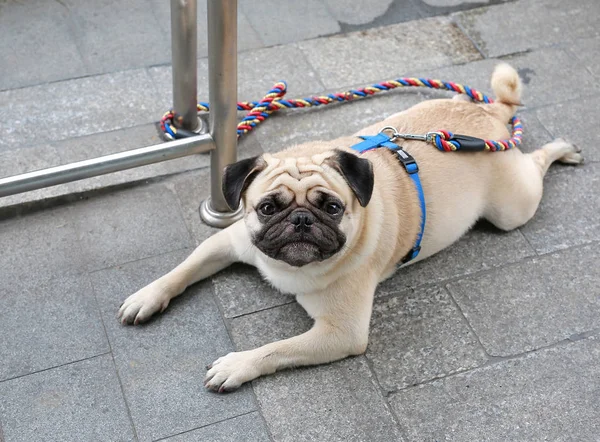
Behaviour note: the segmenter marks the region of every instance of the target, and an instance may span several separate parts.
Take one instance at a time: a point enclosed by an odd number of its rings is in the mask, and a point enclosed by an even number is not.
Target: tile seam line
[[[447,294],[459,313],[460,316],[470,332],[471,332],[477,341],[478,344],[486,359],[483,363],[477,366],[482,366],[491,359],[491,356],[483,345],[479,336],[474,329],[469,321],[458,303],[451,292],[448,288],[447,285],[443,285],[442,288],[446,294]],[[477,367],[472,367],[473,369]]]
[[[477,43],[469,34],[465,28],[456,18],[455,13],[451,13],[446,16],[449,18],[450,22],[454,24],[461,33],[472,45],[475,49],[481,56],[481,60],[485,60],[490,58],[483,51]]]
[[[509,53],[505,53],[492,56],[487,56],[481,52],[478,47],[463,30],[461,25],[453,21],[451,15],[443,15],[424,16],[423,18],[390,24],[385,26],[369,28],[367,29],[374,29],[383,28],[395,25],[439,17],[447,17],[458,26],[460,30],[474,46],[477,51],[483,58],[454,65],[454,66],[484,60],[502,59],[508,57],[512,57],[550,48],[564,49],[570,56],[571,54],[567,49],[565,44],[576,40],[580,40],[580,38],[563,42],[548,44]],[[23,89],[48,85],[75,80],[93,77],[98,77],[106,75],[111,75],[119,73],[125,73],[137,70],[147,70],[158,67],[167,67],[172,65],[169,61],[164,63],[156,63],[118,70],[114,70],[103,72],[92,72],[77,76],[19,86],[0,89],[0,93],[20,90]],[[354,31],[349,33],[335,33],[283,44],[266,45],[262,47],[239,50],[238,54],[243,53],[286,46],[299,44],[325,38],[344,36],[361,31]],[[208,56],[201,56],[196,59],[201,60],[208,59]],[[469,11],[477,8],[471,8],[461,12]],[[580,58],[574,57],[577,61],[581,62]]]
[[[298,302],[294,299],[290,300],[290,301],[280,304],[263,308],[249,312],[241,313],[240,314],[229,317],[228,317],[223,314],[223,318],[226,320],[232,320],[241,318],[252,315],[256,313],[264,312],[267,311],[292,304],[296,302]],[[261,281],[264,282],[264,281],[261,276]],[[287,295],[283,295],[281,296],[285,296]]]
[[[303,60],[309,67],[315,75],[315,78],[320,86],[320,90],[310,94],[313,95],[323,94],[327,92],[327,88],[320,74],[314,65],[310,61],[307,55],[300,45],[301,42],[295,42],[287,45],[294,47],[301,55]]]
[[[267,47],[267,46],[260,33],[254,26],[248,16],[243,5],[244,3],[243,1],[239,1],[237,6],[238,10],[237,11],[237,22],[238,28],[237,32],[238,42],[238,54],[243,51],[239,51],[239,43],[240,37],[239,28],[240,18],[243,17],[250,28],[254,33],[258,39],[262,46],[258,48],[250,48],[249,50],[261,49]],[[208,13],[207,15],[207,21],[208,19]]]
[[[377,393],[379,393],[379,397],[384,407],[390,415],[393,423],[396,427],[399,432],[406,438],[406,432],[404,427],[401,423],[399,417],[389,402],[386,391],[383,387],[375,370],[373,361],[371,361],[367,355],[367,351],[361,355],[364,358],[367,369],[371,374],[373,383]]]
[[[187,430],[177,433],[155,439],[152,439],[152,442],[158,442],[166,440],[170,438],[185,434],[217,424],[229,421],[236,418],[245,416],[252,413],[256,413],[258,410],[251,410],[238,415],[226,418],[207,424],[203,425]]]
[[[160,185],[170,193],[175,200],[179,217],[184,226],[187,233],[187,240],[190,245],[181,249],[191,248],[193,252],[199,245],[196,240],[191,227],[186,220],[184,208],[179,193],[175,189],[175,183],[171,183],[174,185],[170,185],[168,179],[160,181]],[[171,176],[175,176],[180,175],[177,173],[167,175],[167,177]],[[199,214],[197,212],[198,218],[200,218]],[[203,225],[204,224],[201,219],[200,221]]]
[[[140,71],[160,67],[169,67],[172,65],[172,61],[166,62],[155,62],[150,64],[120,69],[104,71],[88,71],[87,73],[70,77],[28,84],[21,86],[9,87],[0,89],[0,93],[19,90],[29,88],[44,86],[74,80],[78,80],[93,77],[99,77],[107,75],[111,75],[121,73],[126,73],[134,71]],[[238,54],[246,53],[252,51],[270,48],[276,46],[285,46],[280,44],[272,46],[253,48],[238,50]],[[196,56],[197,61],[209,59],[207,55]],[[87,70],[86,66],[83,67]]]
[[[399,295],[406,291],[429,288],[437,285],[446,287],[448,285],[461,280],[475,278],[494,271],[498,271],[506,268],[507,267],[527,262],[536,259],[548,256],[557,253],[561,253],[570,250],[582,248],[587,246],[600,244],[600,240],[591,240],[584,243],[572,245],[568,247],[555,250],[534,255],[527,256],[515,261],[507,262],[487,269],[483,269],[469,274],[458,275],[442,280],[434,282],[422,284],[410,287],[406,287],[395,291],[388,292],[377,297],[378,299],[382,299]]]
[[[116,376],[125,406],[134,437],[135,441],[139,441],[138,433],[133,418],[130,405],[124,390],[123,383],[118,368],[116,364],[111,342],[110,338],[108,334],[99,301],[97,295],[95,285],[90,281],[93,295],[97,310],[110,351],[112,365]],[[88,278],[90,274],[88,273]]]
[[[563,45],[564,52],[568,55],[573,59],[584,66],[584,68],[592,78],[595,78],[596,76],[591,67],[585,64],[585,59],[580,59],[582,58],[576,54],[578,53],[574,51],[572,46],[570,47],[565,45],[564,47]],[[578,44],[578,40],[582,40],[580,39],[582,38],[571,41],[571,43],[576,45]]]
[[[394,389],[388,392],[388,397],[416,387],[430,384],[437,381],[455,377],[462,374],[474,372],[506,362],[514,360],[523,360],[532,355],[539,354],[539,352],[556,348],[565,348],[579,341],[595,336],[600,332],[600,328],[596,328],[588,331],[581,332],[556,342],[530,350],[516,354],[507,356],[493,356],[485,363],[476,367],[469,368],[442,376],[433,378],[420,383],[401,388]]]
[[[98,358],[105,356],[112,352],[108,351],[84,358],[49,367],[24,374],[15,376],[1,380],[0,379],[0,384],[2,383],[11,381],[23,378],[28,376],[37,374],[52,370],[54,369],[63,367]]]
[[[224,309],[217,295],[213,275],[212,275],[204,279],[210,288],[210,297],[216,308],[226,333],[233,352],[239,351],[238,347],[236,344],[232,333],[230,320],[224,316]],[[253,400],[255,409],[249,412],[255,411],[258,413],[265,425],[268,435],[272,440],[272,436],[267,424],[257,395],[254,389],[253,382],[251,381],[246,383],[247,384],[246,388],[248,389]],[[207,362],[208,365],[215,361]],[[206,373],[208,370],[206,367],[205,369]],[[201,377],[204,379],[205,375]]]
[[[539,257],[540,255],[537,249],[533,246],[531,242],[523,232],[521,228],[524,226],[520,226],[515,229],[523,240],[526,242],[530,249],[530,251],[534,254],[523,258],[525,259],[537,256]]]
[[[81,25],[78,21],[78,15],[77,11],[72,10],[67,3],[62,0],[54,0],[69,12],[67,20],[69,32],[71,38],[79,56],[85,71],[87,75],[93,70],[89,59],[85,50],[85,45],[83,39],[81,38]]]
[[[117,268],[122,266],[127,265],[146,260],[163,256],[169,254],[178,252],[190,249],[194,249],[194,246],[187,246],[176,249],[162,252],[157,254],[144,257],[116,264],[110,266],[92,270],[88,270],[87,272],[82,272],[91,275],[96,273]]]

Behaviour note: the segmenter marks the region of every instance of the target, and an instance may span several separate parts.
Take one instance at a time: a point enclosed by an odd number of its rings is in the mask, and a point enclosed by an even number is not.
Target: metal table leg
[[[226,227],[242,217],[243,212],[241,207],[234,211],[229,208],[225,200],[222,190],[223,169],[228,164],[235,162],[237,157],[237,0],[208,0],[208,38],[209,72],[209,98],[211,106],[209,120],[209,131],[215,143],[216,148],[211,153],[211,197],[201,203],[200,215],[204,222],[214,227]]]

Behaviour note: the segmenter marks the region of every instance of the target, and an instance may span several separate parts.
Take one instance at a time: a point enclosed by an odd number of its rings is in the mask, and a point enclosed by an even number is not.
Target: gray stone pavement
[[[546,179],[544,199],[534,219],[520,229],[505,234],[481,222],[458,243],[430,259],[400,271],[379,287],[373,310],[371,340],[365,355],[318,367],[285,371],[255,381],[232,394],[216,395],[202,389],[205,364],[230,351],[246,349],[305,331],[312,323],[293,298],[279,294],[261,280],[254,269],[238,264],[189,289],[161,315],[142,327],[123,327],[114,319],[119,303],[129,294],[170,269],[215,230],[198,221],[198,203],[208,195],[208,156],[200,155],[0,200],[0,441],[299,441],[303,440],[418,441],[600,441],[600,160],[598,63],[600,3],[595,0],[531,0],[476,2],[459,0],[239,1],[239,99],[258,99],[276,80],[287,79],[291,97],[334,91],[405,75],[429,76],[463,83],[487,92],[490,72],[499,59],[517,66],[526,86],[522,116],[525,123],[524,151],[530,151],[559,135],[582,146],[587,162],[583,167],[553,166]],[[168,1],[0,0],[0,177],[159,142],[154,124],[171,103]],[[239,157],[273,151],[302,140],[334,137],[351,132],[420,101],[444,93],[404,89],[350,104],[276,115],[240,142]],[[206,39],[199,31],[199,98],[207,97]],[[199,25],[205,27],[205,3],[200,2]]]

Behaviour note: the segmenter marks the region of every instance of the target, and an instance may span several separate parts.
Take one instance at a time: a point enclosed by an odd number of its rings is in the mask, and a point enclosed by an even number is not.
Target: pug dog
[[[462,98],[429,100],[391,116],[352,135],[329,141],[313,141],[294,146],[275,154],[266,154],[240,161],[225,168],[222,186],[228,205],[236,209],[242,202],[245,212],[243,219],[207,239],[179,266],[126,299],[117,315],[123,324],[139,324],[167,308],[171,299],[181,294],[188,286],[206,278],[235,262],[253,265],[270,284],[283,292],[295,295],[298,302],[314,320],[313,328],[300,335],[251,350],[230,353],[209,364],[204,383],[207,388],[220,392],[231,391],[256,378],[285,368],[321,364],[364,353],[367,347],[373,299],[378,284],[394,273],[403,259],[413,248],[421,229],[422,212],[417,188],[393,150],[384,147],[359,154],[350,147],[361,142],[360,135],[374,135],[388,125],[403,133],[421,134],[440,129],[484,139],[505,139],[510,137],[507,125],[521,102],[521,82],[516,71],[506,63],[496,67],[490,81],[497,100],[492,104],[473,103]],[[559,138],[532,153],[525,154],[516,149],[499,152],[441,152],[430,144],[415,140],[395,141],[417,161],[426,208],[426,219],[420,252],[408,265],[424,259],[453,244],[482,217],[504,231],[518,228],[532,218],[542,197],[544,175],[554,161],[579,165],[584,159],[575,146]]]

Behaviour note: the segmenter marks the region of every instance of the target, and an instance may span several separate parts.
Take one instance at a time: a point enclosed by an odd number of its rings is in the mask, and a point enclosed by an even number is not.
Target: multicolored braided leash
[[[260,101],[238,102],[237,107],[239,111],[249,111],[237,127],[238,138],[248,133],[275,112],[285,109],[315,107],[340,102],[345,102],[367,97],[382,92],[402,87],[424,87],[451,91],[467,95],[476,102],[493,103],[493,100],[477,90],[456,83],[430,79],[418,78],[399,78],[362,88],[320,96],[296,99],[282,99],[287,91],[287,84],[283,81],[277,82],[274,86]],[[441,151],[504,151],[518,146],[522,143],[523,127],[519,118],[516,116],[511,119],[512,131],[512,138],[503,140],[483,140],[476,138],[457,134],[444,130],[433,131],[423,135],[401,134],[394,134],[397,138],[416,139],[431,143]],[[196,135],[191,132],[176,128],[172,120],[176,117],[172,109],[162,117],[160,123],[161,130],[168,139],[177,139]],[[209,112],[209,103],[201,102],[197,106],[199,112]]]

